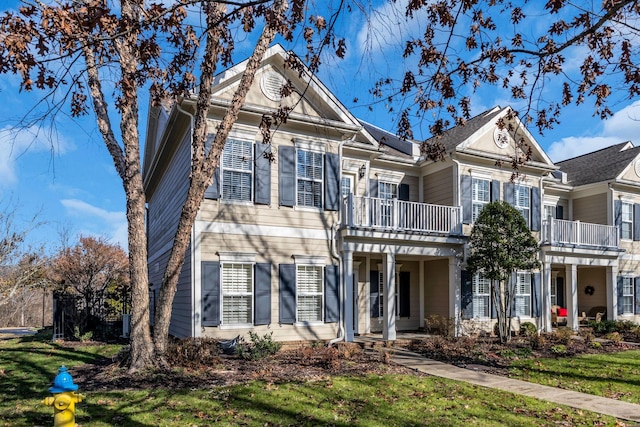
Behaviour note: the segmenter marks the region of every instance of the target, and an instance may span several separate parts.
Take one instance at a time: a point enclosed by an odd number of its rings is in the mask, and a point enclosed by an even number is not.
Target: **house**
[[[637,149],[627,143],[594,153],[591,159],[577,158],[554,164],[509,108],[494,107],[439,137],[446,154],[443,161],[430,161],[421,156],[419,145],[355,118],[316,77],[285,68],[288,53],[277,44],[268,50],[225,147],[221,162],[196,219],[173,306],[170,333],[178,337],[208,337],[229,338],[252,331],[261,334],[272,332],[275,340],[353,340],[355,335],[381,331],[385,339],[394,340],[398,331],[423,328],[427,317],[454,319],[460,334],[468,322],[491,331],[495,315],[490,296],[490,281],[465,271],[466,246],[473,222],[484,205],[495,200],[506,200],[520,210],[535,237],[540,240],[541,271],[518,271],[514,318],[551,330],[551,306],[561,305],[569,311],[568,324],[577,329],[582,312],[598,306],[607,306],[607,317],[635,320],[638,270],[635,232],[640,240],[640,222],[634,217],[640,198]],[[150,108],[142,173],[147,199],[148,257],[151,299],[157,291],[170,251],[190,171],[190,127],[196,99],[185,98],[178,103]],[[221,119],[246,64],[242,62],[216,77],[209,119],[210,130]],[[287,121],[274,132],[271,144],[263,144],[259,126],[262,116],[283,106],[292,109]],[[531,154],[514,180],[507,163],[524,148]],[[291,80],[294,94],[283,99],[279,87]],[[590,295],[579,295],[587,285],[594,289]],[[512,132],[498,126],[498,120],[508,124]]]

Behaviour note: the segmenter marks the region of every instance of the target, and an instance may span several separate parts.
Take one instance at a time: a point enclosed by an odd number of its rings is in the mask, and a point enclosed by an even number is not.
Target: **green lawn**
[[[607,397],[634,403],[640,403],[640,351],[634,350],[615,353],[587,355],[576,357],[527,360],[519,360],[512,363],[510,373],[511,377],[551,386]]]
[[[616,425],[613,418],[576,410],[528,398],[448,380],[410,375],[384,376],[369,375],[357,377],[322,377],[315,381],[278,383],[255,381],[245,385],[197,390],[113,390],[85,393],[87,399],[78,405],[76,421],[83,426],[224,426],[247,425],[252,426],[293,425],[380,426],[441,425],[522,426],[563,425]],[[33,339],[0,340],[0,426],[52,426],[52,409],[41,404],[60,365],[65,363],[73,376],[73,367],[83,363],[90,363],[100,355],[114,355],[118,350],[118,346],[88,346],[71,348]]]

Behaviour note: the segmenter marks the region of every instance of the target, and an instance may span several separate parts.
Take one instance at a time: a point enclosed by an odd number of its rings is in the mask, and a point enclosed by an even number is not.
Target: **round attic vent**
[[[500,148],[502,149],[506,148],[509,144],[510,138],[509,132],[505,129],[501,129],[497,127],[496,127],[494,131],[494,136],[493,134],[495,144]]]
[[[638,177],[640,177],[640,160],[639,160],[635,162],[634,167],[635,172]]]
[[[269,71],[262,74],[261,81],[261,89],[264,95],[269,99],[273,101],[279,101],[283,99],[281,92],[282,87],[287,83],[283,76],[276,72],[272,71]]]

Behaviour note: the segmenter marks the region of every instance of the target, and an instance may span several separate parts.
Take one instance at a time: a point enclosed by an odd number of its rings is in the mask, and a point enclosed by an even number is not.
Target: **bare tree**
[[[40,89],[56,110],[67,101],[74,116],[86,114],[91,108],[96,115],[97,125],[123,184],[127,204],[129,264],[132,290],[131,371],[162,361],[166,346],[171,306],[194,219],[216,168],[227,136],[237,117],[264,52],[278,34],[291,43],[297,30],[307,43],[307,59],[314,71],[321,62],[313,39],[318,38],[320,47],[335,46],[338,55],[344,55],[344,43],[334,39],[329,21],[311,12],[313,4],[302,0],[258,0],[247,2],[232,2],[197,0],[180,0],[170,3],[150,3],[143,0],[124,0],[112,2],[106,0],[60,1],[49,4],[24,0],[21,8],[0,18],[0,73],[13,73],[21,76],[21,88],[26,91]],[[192,166],[188,194],[174,239],[174,245],[163,280],[156,316],[153,340],[150,335],[146,241],[144,222],[145,198],[141,175],[139,121],[139,91],[150,89],[151,100],[156,105],[166,100],[176,100],[196,92],[198,98],[192,135]],[[240,84],[220,125],[215,129],[207,129],[206,120],[210,103],[211,88],[217,67],[231,65],[234,51],[234,37],[245,32],[256,42]],[[115,111],[109,106],[108,82],[115,82]],[[212,149],[205,153],[206,133],[215,133]],[[119,133],[112,121],[112,117],[119,117]],[[262,128],[268,134],[268,124]],[[344,6],[340,1],[337,12]]]

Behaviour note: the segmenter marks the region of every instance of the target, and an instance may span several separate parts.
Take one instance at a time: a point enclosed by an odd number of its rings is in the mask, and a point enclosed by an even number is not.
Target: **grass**
[[[616,353],[585,355],[569,358],[550,358],[530,360],[518,360],[511,363],[510,376],[532,382],[620,400],[638,404],[640,400],[640,351],[634,350]]]
[[[616,425],[616,419],[507,393],[443,379],[410,375],[369,375],[365,376],[323,376],[314,381],[273,383],[256,380],[243,385],[196,390],[153,389],[149,390],[112,390],[84,393],[86,400],[77,406],[76,421],[84,427],[121,426],[235,426],[312,425],[359,426],[463,425],[502,426],[507,425],[530,426],[553,425]],[[73,376],[73,366],[94,361],[100,356],[114,355],[119,350],[118,346],[81,346],[73,348],[42,341],[36,337],[0,341],[0,426],[52,426],[52,409],[41,404],[60,365],[68,365]]]

